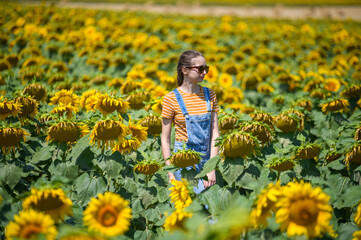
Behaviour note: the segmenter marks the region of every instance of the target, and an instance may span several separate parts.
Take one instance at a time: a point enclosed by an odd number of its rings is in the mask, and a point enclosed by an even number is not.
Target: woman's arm
[[[161,145],[163,157],[164,160],[166,165],[170,165],[171,164],[169,160],[165,160],[168,159],[171,155],[170,143],[171,133],[172,119],[168,118],[163,118],[162,125]],[[169,181],[174,180],[175,180],[174,174],[172,172],[168,172]]]
[[[215,139],[219,137],[218,115],[217,113],[218,112],[213,112],[212,116],[211,127],[211,143],[210,158],[212,158],[218,155],[218,146],[215,146],[216,143]],[[203,181],[205,188],[209,187],[215,184],[216,183],[216,179],[215,170],[214,170],[207,174],[208,180],[209,181]]]

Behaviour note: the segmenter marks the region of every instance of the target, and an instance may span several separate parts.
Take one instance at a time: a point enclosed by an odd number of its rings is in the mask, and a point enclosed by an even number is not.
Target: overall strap
[[[183,114],[186,118],[189,118],[189,114],[186,107],[182,97],[178,90],[179,89],[174,89],[173,92],[174,92],[178,103]]]
[[[210,100],[210,96],[209,89],[206,87],[202,87],[204,88],[205,100],[206,98],[207,111],[210,112],[212,111],[211,106]]]

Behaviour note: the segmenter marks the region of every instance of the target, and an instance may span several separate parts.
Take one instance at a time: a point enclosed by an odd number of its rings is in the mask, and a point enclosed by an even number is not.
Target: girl
[[[163,119],[161,140],[163,156],[168,166],[171,162],[167,159],[171,156],[170,143],[171,130],[172,122],[174,122],[176,132],[174,149],[175,153],[178,149],[183,149],[183,142],[185,142],[187,149],[192,149],[203,154],[200,163],[196,165],[196,170],[199,172],[207,160],[218,154],[218,147],[215,146],[215,139],[219,136],[218,117],[218,105],[215,93],[210,89],[199,85],[203,80],[209,69],[202,54],[193,50],[189,50],[182,53],[179,59],[177,69],[177,81],[178,87],[166,95],[163,100],[162,115]],[[208,181],[200,180],[197,188],[194,189],[197,194],[204,189],[215,184],[216,180],[215,169],[207,175]],[[169,181],[174,179],[181,180],[180,170],[174,173],[168,172]]]

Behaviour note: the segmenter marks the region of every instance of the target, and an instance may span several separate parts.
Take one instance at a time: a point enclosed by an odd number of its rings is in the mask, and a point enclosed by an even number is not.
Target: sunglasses
[[[205,70],[207,74],[209,71],[209,66],[207,65],[200,65],[202,66],[197,66],[187,67],[185,68],[193,69],[191,68],[196,68],[199,74],[202,74]]]

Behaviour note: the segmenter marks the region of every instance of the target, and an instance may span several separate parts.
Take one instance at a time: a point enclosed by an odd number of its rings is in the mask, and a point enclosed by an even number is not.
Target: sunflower
[[[250,122],[246,122],[242,125],[240,129],[246,132],[250,133],[258,139],[262,144],[267,144],[272,141],[272,139],[274,134],[272,129],[266,124],[262,122],[259,122],[254,121]]]
[[[283,133],[292,132],[296,130],[299,123],[299,119],[298,118],[294,116],[290,116],[286,114],[281,114],[275,117],[275,124]]]
[[[134,123],[130,121],[128,127],[131,132],[132,137],[133,137],[137,139],[141,142],[147,140],[147,134],[148,136],[147,129],[149,128],[145,127],[144,127],[140,124],[134,124]]]
[[[359,204],[357,208],[356,212],[354,216],[354,220],[357,226],[358,225],[360,228],[361,226],[361,204]]]
[[[3,200],[2,196],[0,194],[0,206]]]
[[[90,111],[94,111],[96,110],[96,106],[98,99],[101,94],[102,93],[94,93],[96,94],[92,95],[86,97],[84,105],[85,105],[85,109],[88,111],[86,112]]]
[[[138,110],[138,109],[142,109],[145,105],[144,101],[145,102],[149,101],[151,96],[149,92],[142,90],[137,90],[133,92],[129,94],[129,95],[126,99],[129,103],[130,108]]]
[[[278,105],[283,105],[285,101],[285,100],[284,96],[278,95],[273,98],[273,103],[277,104]]]
[[[183,230],[184,230],[184,222],[187,218],[191,218],[192,217],[192,213],[185,212],[183,209],[176,209],[173,213],[166,218],[164,225],[163,225],[166,231]]]
[[[153,111],[155,113],[159,115],[161,115],[162,111],[162,108],[163,102],[162,98],[158,98],[160,99],[156,99],[151,106],[151,108]]]
[[[220,142],[221,150],[222,155],[229,158],[234,158],[239,157],[246,158],[248,154],[253,153],[251,152],[255,153],[255,151],[258,146],[258,142],[257,138],[251,135],[251,134],[241,130],[235,132],[233,132],[224,136],[226,137]]]
[[[241,89],[237,87],[230,87],[222,91],[221,95],[220,95],[217,93],[216,92],[217,96],[220,96],[220,102],[223,103],[238,103],[242,102],[244,98],[243,93]]]
[[[144,160],[142,161],[137,163],[134,167],[134,171],[136,171],[142,174],[149,175],[151,175],[158,171],[161,167],[161,166],[157,161],[153,160]]]
[[[31,135],[28,133],[23,129],[19,127],[13,127],[9,126],[9,127],[2,126],[1,128],[0,126],[0,145],[2,149],[3,154],[5,155],[12,151],[14,152],[16,147],[20,150],[19,143],[21,140],[25,141],[26,134],[27,135]]]
[[[309,143],[307,144],[303,144],[300,146],[296,148],[295,158],[300,159],[310,159],[315,158],[318,156],[321,149],[321,146],[317,144],[313,143]]]
[[[109,80],[108,86],[110,87],[114,87],[119,88],[123,85],[124,79],[120,78],[113,78],[110,82]]]
[[[19,114],[21,114],[22,103],[18,103],[12,100],[7,100],[9,99],[2,97],[4,96],[0,96],[0,120],[5,120],[5,118],[12,115],[14,117],[15,117]]]
[[[113,149],[112,150],[113,152],[117,151],[121,153],[121,154],[130,153],[131,151],[135,151],[140,147],[141,143],[137,138],[132,138],[128,139],[124,138],[123,140],[119,141],[119,143],[115,145]]]
[[[38,112],[38,105],[36,101],[36,100],[31,97],[27,96],[22,96],[15,98],[15,103],[17,103],[21,104],[20,111],[22,112],[17,115],[22,118],[26,118],[28,115],[34,117]]]
[[[322,105],[322,109],[321,109],[323,113],[327,114],[330,112],[346,112],[350,110],[348,108],[349,104],[348,100],[340,98],[338,99],[332,100],[332,99],[323,104]]]
[[[107,236],[114,236],[119,235],[125,233],[129,229],[132,209],[129,206],[129,202],[117,194],[109,192],[105,192],[104,194],[98,194],[97,198],[92,197],[89,203],[84,212],[84,218],[83,216],[84,225],[87,226],[90,231],[98,232]]]
[[[353,234],[353,239],[351,240],[361,240],[361,230],[357,231],[356,230]]]
[[[129,129],[119,121],[111,120],[105,120],[97,122],[92,131],[90,137],[90,144],[94,145],[96,142],[99,148],[108,148],[109,146],[114,147],[114,144],[115,140],[122,141],[124,137],[128,134]]]
[[[122,99],[120,98],[111,97],[107,94],[99,94],[95,106],[96,110],[97,109],[105,116],[112,113],[112,112],[116,111],[120,113],[126,113],[129,107],[129,104]]]
[[[255,89],[258,84],[258,83],[262,82],[262,80],[260,76],[255,72],[250,75],[243,77],[242,82],[242,88],[245,89],[249,90],[251,89]]]
[[[289,170],[293,168],[295,164],[294,160],[291,158],[274,158],[271,163],[266,166],[274,170],[281,172],[281,171],[285,171]]]
[[[294,106],[298,106],[303,108],[308,111],[311,111],[313,106],[312,103],[313,102],[309,99],[305,98],[302,98],[298,100],[292,105]]]
[[[81,124],[74,122],[66,120],[63,120],[57,123],[56,123],[49,128],[46,140],[48,141],[57,142],[72,143],[76,141],[88,133],[88,128],[85,126]]]
[[[79,104],[79,97],[75,94],[74,94],[72,90],[69,90],[63,89],[55,94],[50,100],[49,106],[50,105],[59,105],[61,104],[66,105],[70,104],[77,107]]]
[[[66,105],[60,104],[60,105],[56,107],[50,111],[50,114],[58,114],[60,117],[63,116],[63,115],[65,112],[68,119],[69,119],[73,117],[73,113],[75,113],[76,114],[79,110],[80,109],[76,107],[71,105],[71,104]]]
[[[35,83],[28,85],[24,88],[23,93],[24,95],[28,95],[32,97],[36,100],[40,102],[45,100],[46,96],[46,90],[44,86],[38,83]]]
[[[280,231],[286,231],[288,236],[290,237],[298,235],[305,235],[310,239],[321,237],[326,232],[332,236],[333,234],[333,230],[329,223],[332,217],[332,208],[328,203],[330,197],[324,193],[323,194],[321,187],[313,188],[310,183],[304,183],[302,179],[301,182],[290,182],[285,186],[281,188],[281,195],[276,205],[277,209],[276,214],[276,222],[280,224]]]
[[[219,72],[217,68],[218,67],[212,66],[209,67],[209,72],[207,73],[206,78],[209,82],[216,82],[216,81],[218,78]]]
[[[48,215],[32,210],[27,211],[22,211],[17,215],[14,216],[14,220],[9,223],[6,228],[5,235],[6,239],[11,240],[14,238],[19,239],[17,238],[26,239],[32,239],[36,238],[41,234],[45,235],[47,240],[55,240],[57,235],[57,230],[55,226],[52,218]]]
[[[104,237],[99,234],[93,233],[81,232],[75,231],[73,232],[67,233],[67,234],[59,238],[59,240],[108,240],[108,238]]]
[[[221,131],[224,132],[229,132],[237,128],[237,124],[239,117],[236,115],[231,115],[227,114],[219,118],[219,126]]]
[[[89,98],[98,94],[100,94],[97,90],[93,89],[90,89],[90,90],[83,92],[81,97],[80,98],[80,107],[84,109],[86,108],[86,103],[88,99]],[[94,102],[94,107],[96,102],[97,101],[92,101],[93,104]],[[88,109],[88,110],[92,110],[94,109],[92,106],[92,109]]]
[[[267,218],[271,216],[271,211],[275,211],[275,205],[281,193],[280,190],[280,183],[279,181],[275,184],[271,183],[264,189],[262,191],[257,197],[257,201],[255,203],[255,207],[251,213],[251,217],[253,225],[257,228],[261,226],[267,227]]]
[[[148,128],[147,131],[149,135],[157,136],[158,135],[162,132],[162,119],[158,116],[151,115],[144,118],[140,121],[140,125]]]
[[[133,80],[126,80],[128,81],[124,82],[120,89],[121,94],[127,94],[140,88],[141,87],[141,83],[137,82]]]
[[[226,73],[222,73],[219,77],[218,81],[221,87],[225,88],[226,89],[231,87],[233,82],[232,76],[230,74]]]
[[[344,161],[347,167],[348,167],[351,162],[356,164],[361,165],[361,141],[357,141],[352,147],[350,147],[346,154]]]
[[[170,195],[171,199],[171,203],[175,202],[175,208],[178,209],[183,209],[190,205],[192,202],[192,198],[191,198],[193,194],[192,189],[186,180],[182,178],[181,182],[177,180],[172,180],[171,183],[174,186],[168,189],[171,191]]]
[[[252,118],[253,121],[262,122],[266,123],[268,125],[273,128],[274,120],[273,115],[272,117],[269,113],[262,111],[256,111],[256,112],[249,114]]]
[[[358,85],[352,84],[353,85],[346,86],[346,87],[342,92],[341,90],[340,96],[343,97],[348,98],[357,97],[361,95],[361,86],[359,83]]]
[[[341,84],[340,80],[339,80],[335,78],[328,78],[324,80],[324,88],[328,91],[332,92],[336,92],[340,89],[341,85]]]
[[[327,162],[331,162],[337,159],[342,156],[342,154],[337,152],[337,150],[331,150],[330,152],[329,150],[325,158]]]
[[[268,95],[273,92],[274,92],[275,89],[270,85],[268,84],[260,84],[259,86],[258,84],[257,91],[257,92],[267,95]]]
[[[73,205],[72,201],[67,197],[62,189],[40,189],[32,188],[31,193],[23,202],[22,206],[24,210],[32,209],[43,212],[46,214],[50,215],[53,219],[55,221],[63,220],[65,215],[73,215],[72,207]]]
[[[170,158],[171,163],[178,167],[183,168],[191,166],[193,166],[198,163],[201,159],[200,153],[194,150],[190,149],[186,150],[179,150]]]

